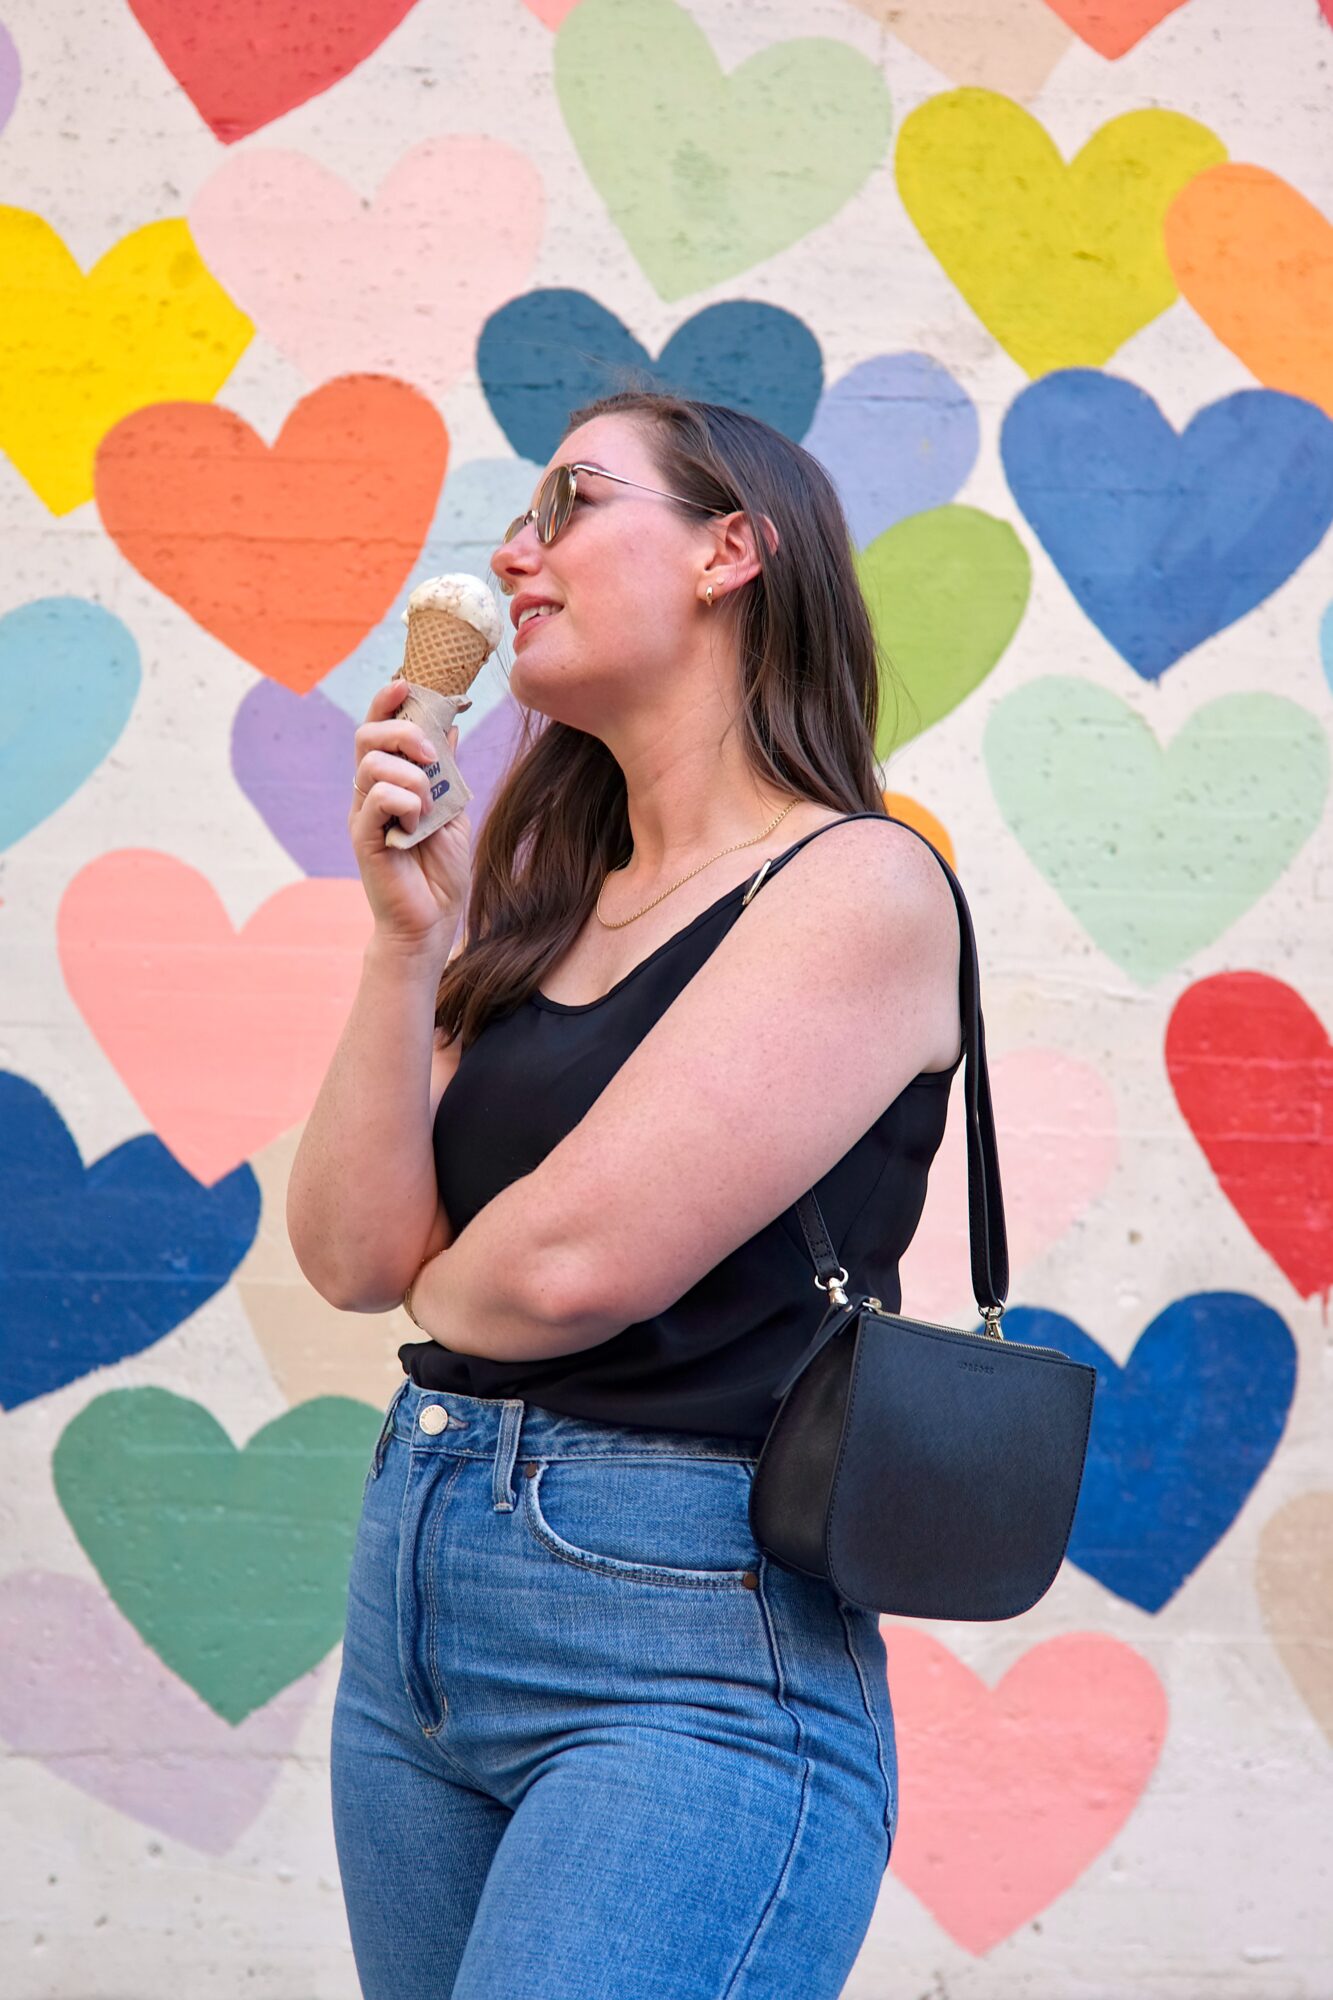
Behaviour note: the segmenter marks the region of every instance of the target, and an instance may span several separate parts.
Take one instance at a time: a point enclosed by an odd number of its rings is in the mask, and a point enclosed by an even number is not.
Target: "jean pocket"
[[[667,1587],[699,1589],[756,1589],[761,1556],[748,1525],[748,1503],[753,1467],[736,1461],[661,1454],[645,1458],[559,1459],[536,1463],[532,1475],[520,1478],[522,1518],[530,1534],[550,1556],[608,1577]]]

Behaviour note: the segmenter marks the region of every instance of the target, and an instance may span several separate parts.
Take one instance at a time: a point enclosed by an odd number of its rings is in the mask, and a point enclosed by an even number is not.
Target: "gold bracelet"
[[[402,1306],[408,1317],[419,1330],[429,1338],[428,1332],[413,1312],[411,1308],[411,1298],[414,1287],[421,1274],[420,1270],[409,1284],[403,1297]]]

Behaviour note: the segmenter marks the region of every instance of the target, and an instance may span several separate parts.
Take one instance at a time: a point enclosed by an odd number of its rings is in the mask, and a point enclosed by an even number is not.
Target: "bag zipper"
[[[865,1300],[865,1307],[889,1321],[901,1318],[915,1324],[931,1329],[999,1343],[1023,1351],[1060,1354],[1061,1350],[1038,1344],[1015,1341],[1002,1334],[990,1335],[971,1329],[918,1320],[915,1316],[905,1313],[892,1314],[886,1311],[878,1298],[871,1296]]]

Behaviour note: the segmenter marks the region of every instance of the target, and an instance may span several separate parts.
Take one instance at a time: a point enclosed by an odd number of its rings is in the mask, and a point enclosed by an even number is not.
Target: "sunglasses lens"
[[[517,534],[521,532],[527,521],[527,515],[520,515],[510,522],[502,538],[502,544],[507,544],[514,539]]]
[[[542,543],[549,545],[567,524],[573,506],[575,486],[574,476],[566,466],[556,466],[544,480],[538,496],[536,514],[538,533]]]

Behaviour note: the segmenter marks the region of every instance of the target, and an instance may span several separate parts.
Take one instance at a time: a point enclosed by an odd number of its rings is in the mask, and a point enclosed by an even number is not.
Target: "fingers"
[[[425,801],[420,793],[386,779],[378,779],[367,788],[364,796],[354,795],[351,817],[372,827],[385,824],[395,817],[408,833],[414,830],[425,808]]]

